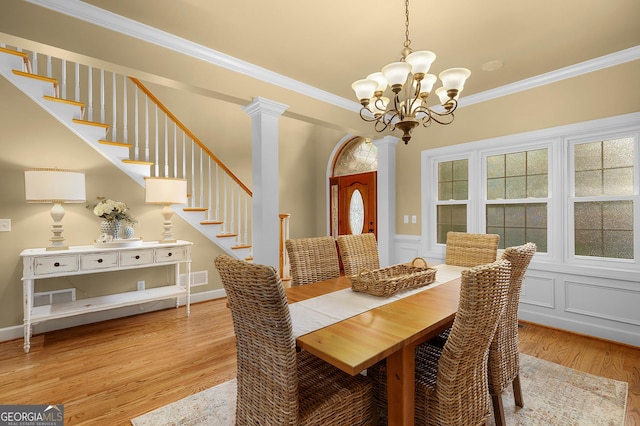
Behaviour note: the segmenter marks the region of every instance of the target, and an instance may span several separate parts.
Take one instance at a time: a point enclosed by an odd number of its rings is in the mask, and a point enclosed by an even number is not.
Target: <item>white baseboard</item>
[[[175,300],[165,300],[145,303],[137,305],[114,309],[54,320],[44,322],[33,325],[33,335],[55,330],[73,327],[107,320],[135,315],[164,309],[175,308]],[[213,290],[195,293],[191,295],[191,304],[226,297],[226,292],[222,289]],[[22,339],[24,335],[24,327],[20,325],[3,328],[0,328],[0,342],[8,341],[16,339]],[[179,305],[183,307],[186,303],[186,297],[179,297]]]

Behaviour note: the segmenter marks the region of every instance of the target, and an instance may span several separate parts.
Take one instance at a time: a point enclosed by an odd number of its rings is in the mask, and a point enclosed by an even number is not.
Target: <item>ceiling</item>
[[[156,0],[84,0],[86,2],[294,79],[350,100],[355,100],[351,83],[399,59],[404,40],[405,6],[403,0],[334,0],[312,1],[273,0],[267,1],[176,0],[160,2]],[[412,0],[409,5],[411,47],[415,50],[431,50],[438,56],[430,72],[437,73],[449,67],[467,67],[473,72],[461,96],[478,93],[632,47],[640,45],[640,2],[636,0],[485,0],[481,1],[463,0],[434,1]],[[483,63],[500,60],[504,65],[496,71],[482,71]]]

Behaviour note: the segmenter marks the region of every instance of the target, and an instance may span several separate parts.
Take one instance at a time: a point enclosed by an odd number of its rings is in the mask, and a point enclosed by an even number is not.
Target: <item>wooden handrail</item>
[[[196,142],[201,149],[205,152],[250,196],[252,196],[252,191],[237,177],[231,172],[229,168],[208,149],[180,120],[163,105],[161,101],[156,98],[139,80],[133,77],[127,77],[142,91],[168,116],[177,124],[180,129],[186,133],[192,140]]]

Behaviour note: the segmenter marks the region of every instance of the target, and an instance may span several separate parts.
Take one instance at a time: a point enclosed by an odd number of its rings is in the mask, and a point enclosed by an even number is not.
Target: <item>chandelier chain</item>
[[[411,42],[409,38],[409,0],[405,0],[405,38],[404,47],[407,48],[410,46]]]

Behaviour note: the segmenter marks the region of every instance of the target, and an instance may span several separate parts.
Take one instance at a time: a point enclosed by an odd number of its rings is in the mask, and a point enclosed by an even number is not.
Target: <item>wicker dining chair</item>
[[[435,346],[427,342],[416,347],[415,354],[415,378],[416,384],[415,425],[437,425],[476,426],[480,424],[488,425],[491,414],[491,399],[488,386],[488,357],[489,347],[496,330],[498,321],[503,313],[506,305],[511,267],[509,261],[502,259],[490,264],[482,265],[462,271],[461,285],[459,305],[449,338],[444,347]],[[374,397],[380,425],[384,424],[387,416],[386,362],[380,362],[368,369],[368,374],[374,385]]]
[[[445,264],[450,265],[467,267],[471,267],[494,262],[497,257],[497,250],[500,238],[499,234],[475,234],[449,231],[447,234],[445,260]]]
[[[489,356],[489,386],[492,399],[496,426],[505,426],[504,408],[502,402],[502,394],[509,385],[513,386],[515,405],[523,408],[523,401],[519,375],[518,317],[518,313],[521,288],[525,273],[536,251],[536,246],[533,242],[522,245],[505,249],[502,258],[511,262],[512,266],[509,290],[505,311],[498,324],[497,330],[490,347]]]
[[[337,238],[338,246],[344,269],[345,276],[352,276],[359,273],[364,269],[371,270],[380,269],[379,253],[376,239],[374,233],[365,233],[367,234],[349,235],[339,235]]]
[[[296,286],[338,277],[340,276],[340,268],[335,239],[329,236],[326,237],[320,237],[293,239],[286,240],[285,244],[290,263],[292,278],[292,285]]]
[[[237,360],[237,385],[236,422],[237,426],[250,425],[363,425],[372,422],[372,387],[368,379],[362,375],[350,376],[304,350],[297,352],[285,291],[274,267],[254,264],[220,255],[214,261],[227,294],[236,336]]]

